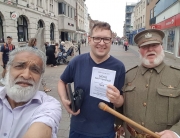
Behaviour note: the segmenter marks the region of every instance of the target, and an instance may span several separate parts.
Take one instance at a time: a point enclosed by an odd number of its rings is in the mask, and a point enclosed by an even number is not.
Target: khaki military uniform
[[[180,69],[171,66],[167,66],[164,62],[158,66],[152,69],[146,68],[142,66],[137,66],[129,70],[126,74],[126,78],[124,88],[124,96],[125,100],[124,105],[124,115],[147,128],[155,132],[159,132],[164,130],[169,129],[175,132],[180,136]],[[126,128],[126,138],[130,138],[130,135]],[[134,127],[137,131],[142,132]]]

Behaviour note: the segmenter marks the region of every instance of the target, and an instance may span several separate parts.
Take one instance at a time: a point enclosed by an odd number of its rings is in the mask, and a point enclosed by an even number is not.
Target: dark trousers
[[[129,50],[128,49],[128,46],[125,45],[125,51]]]
[[[79,54],[80,55],[81,54],[80,49],[81,48],[78,48]]]
[[[84,135],[71,130],[70,129],[69,138],[115,138],[115,132],[108,136],[102,137],[93,137]]]

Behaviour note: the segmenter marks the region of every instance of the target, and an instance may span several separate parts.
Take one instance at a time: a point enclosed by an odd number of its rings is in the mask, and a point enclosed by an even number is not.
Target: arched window
[[[50,40],[54,40],[54,27],[53,23],[51,23],[50,28]]]
[[[38,23],[37,30],[39,28],[43,28],[43,24],[42,20],[39,20]]]
[[[18,27],[17,26],[18,32],[18,42],[23,42],[28,40],[28,27],[27,22],[24,16],[19,16],[17,23]]]
[[[3,43],[4,42],[4,38],[3,27],[3,22],[1,18],[1,15],[0,18],[0,43]]]

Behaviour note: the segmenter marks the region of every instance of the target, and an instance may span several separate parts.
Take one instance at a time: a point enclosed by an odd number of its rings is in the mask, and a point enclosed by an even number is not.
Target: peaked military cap
[[[137,34],[134,38],[134,42],[140,47],[150,44],[157,43],[161,43],[162,45],[162,41],[164,37],[164,35],[165,35],[163,31],[156,29],[149,29],[145,30]]]

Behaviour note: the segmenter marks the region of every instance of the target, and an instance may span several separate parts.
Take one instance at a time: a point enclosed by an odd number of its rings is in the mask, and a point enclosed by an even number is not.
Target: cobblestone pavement
[[[130,46],[128,51],[126,53],[124,50],[122,44],[121,46],[117,45],[112,45],[111,51],[110,54],[123,62],[127,70],[136,65],[139,63],[139,59],[138,48],[135,46]],[[52,89],[52,91],[48,93],[50,95],[54,97],[58,100],[60,101],[57,91],[57,83],[59,79],[59,77],[65,69],[66,65],[60,65],[57,67],[46,67],[45,77],[44,77],[46,81],[48,87]],[[62,107],[62,117],[58,134],[58,138],[68,138],[69,128],[70,121],[70,117],[63,106]],[[165,58],[165,61],[167,64],[176,65],[180,67],[180,64],[174,60],[169,58]],[[88,46],[84,47],[82,47],[81,50],[82,53],[85,53],[90,51],[90,47]],[[40,91],[41,90],[43,90],[41,85]],[[2,70],[1,68],[0,73]]]

